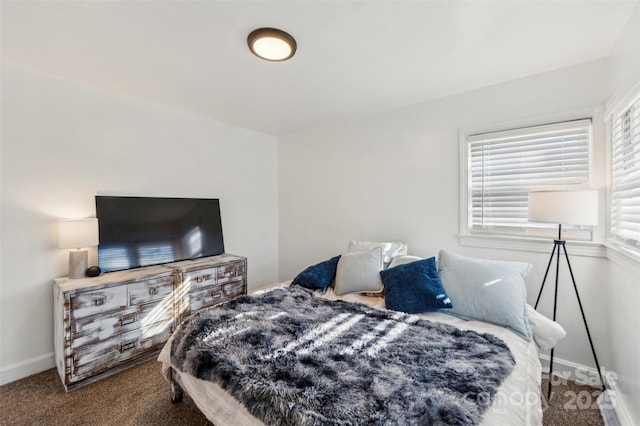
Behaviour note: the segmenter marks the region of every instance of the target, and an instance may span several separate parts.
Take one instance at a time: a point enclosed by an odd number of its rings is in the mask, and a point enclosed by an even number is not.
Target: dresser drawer
[[[244,262],[235,262],[227,265],[223,265],[217,268],[217,283],[224,283],[229,281],[233,281],[240,278],[244,276],[246,272],[246,267]]]
[[[106,312],[122,308],[127,306],[127,291],[126,286],[116,286],[114,287],[108,287],[96,290],[77,293],[71,296],[71,314],[74,319],[79,319]]]
[[[225,299],[229,299],[245,294],[245,281],[241,278],[239,279],[226,283],[221,286]]]
[[[118,311],[96,316],[89,317],[75,322],[72,326],[71,335],[72,340],[71,344],[73,348],[110,339],[120,334],[140,327],[136,308],[128,308]]]
[[[172,320],[174,316],[174,301],[171,299],[165,299],[159,303],[140,305],[138,308],[138,317],[137,317],[141,327],[146,327],[158,323]]]
[[[201,309],[213,306],[228,300],[229,299],[222,286],[213,286],[208,288],[195,291],[192,291],[189,295],[189,306],[191,313],[195,313]]]
[[[168,339],[171,333],[171,328],[169,323],[161,329],[156,326],[135,330],[128,333],[118,335],[105,341],[82,346],[74,348],[73,357],[72,377],[74,381],[97,374],[123,362],[148,352],[153,352]]]
[[[160,303],[144,305],[140,307],[133,307],[102,315],[90,317],[75,322],[72,331],[72,340],[71,344],[74,349],[81,346],[108,340],[118,335],[159,323],[171,323],[173,312],[173,307]]]
[[[147,280],[130,284],[128,286],[130,304],[135,305],[147,303],[164,299],[165,298],[170,297],[173,290],[173,276],[169,276]]]
[[[202,309],[208,308],[229,300],[241,295],[246,294],[245,287],[245,281],[240,277],[234,281],[219,285],[212,286],[187,293],[178,303],[176,308],[181,318],[197,312]]]
[[[190,290],[192,291],[204,288],[210,286],[215,285],[217,282],[216,278],[217,274],[217,268],[209,268],[187,272],[184,273],[183,281],[188,285]]]

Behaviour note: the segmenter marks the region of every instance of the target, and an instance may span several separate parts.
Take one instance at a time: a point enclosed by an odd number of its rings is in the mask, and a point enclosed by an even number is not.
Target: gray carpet
[[[52,369],[0,387],[0,425],[177,425],[211,425],[187,396],[179,404],[171,404],[167,385],[162,376],[158,361],[152,360],[138,366],[69,393],[65,392],[56,371]],[[599,411],[592,409],[572,409],[571,395],[583,392],[593,393],[595,389],[571,382],[554,387],[555,395],[551,407],[546,408],[544,414],[544,426],[565,426],[578,425],[583,426],[604,425]],[[546,381],[542,386],[546,391]]]
[[[52,369],[0,387],[0,425],[158,425],[206,425],[210,424],[188,397],[178,404],[171,403],[167,384],[162,376],[160,363],[152,359],[138,366],[71,392],[65,392],[56,370]]]
[[[563,381],[557,385],[553,382],[551,403],[547,405],[546,397],[548,382],[547,375],[543,373],[542,388],[543,425],[548,426],[604,426],[604,422],[597,406],[596,400],[601,393],[601,389],[588,386],[569,381]]]

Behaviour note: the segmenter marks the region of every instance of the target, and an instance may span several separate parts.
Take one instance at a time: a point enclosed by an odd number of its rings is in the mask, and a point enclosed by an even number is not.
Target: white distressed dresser
[[[247,258],[228,254],[218,256],[122,271],[106,273],[98,277],[77,279],[60,278],[54,281],[54,339],[56,367],[66,390],[71,390],[138,364],[156,355],[177,325],[188,315],[247,293]]]

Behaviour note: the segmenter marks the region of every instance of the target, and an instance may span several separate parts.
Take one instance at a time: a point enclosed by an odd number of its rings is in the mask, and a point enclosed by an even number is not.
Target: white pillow
[[[464,256],[451,252],[442,250],[439,254],[438,272],[446,292],[450,297],[453,308],[441,311],[467,319],[474,319],[502,326],[511,330],[528,341],[532,340],[531,331],[526,313],[526,290],[524,278],[532,267],[529,263],[478,259]]]
[[[383,290],[383,284],[380,275],[382,268],[382,247],[375,247],[369,250],[343,254],[339,260],[337,267],[334,287],[336,295],[340,296],[349,293],[381,293]]]
[[[406,255],[408,251],[408,245],[402,242],[379,242],[363,241],[351,240],[348,245],[348,252],[354,252],[370,250],[375,247],[381,247],[383,251],[383,267],[386,269],[394,256],[399,255]]]
[[[404,264],[414,262],[412,261],[422,260],[422,258],[416,256],[406,255],[397,255],[392,258],[390,264],[389,262],[388,268],[392,268],[392,267]]]
[[[566,332],[560,324],[550,319],[538,312],[531,306],[527,304],[527,314],[533,337],[536,342],[541,349],[548,350],[554,347],[561,340],[566,336]]]

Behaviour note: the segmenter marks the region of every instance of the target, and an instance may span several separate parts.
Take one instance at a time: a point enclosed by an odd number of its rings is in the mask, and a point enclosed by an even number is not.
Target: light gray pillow
[[[406,243],[400,242],[379,242],[363,241],[351,240],[348,245],[348,252],[354,252],[370,250],[375,247],[381,247],[383,251],[383,267],[386,269],[394,256],[399,255],[406,255],[408,251],[408,247]]]
[[[538,312],[531,306],[527,304],[527,314],[533,338],[541,349],[548,350],[554,347],[561,340],[566,336],[566,332],[560,324],[550,319]]]
[[[383,284],[380,275],[382,268],[382,247],[375,247],[366,251],[360,251],[343,254],[338,262],[336,273],[334,289],[337,296],[349,293],[382,293],[383,289]]]
[[[524,278],[531,269],[532,265],[522,262],[514,262],[479,259],[464,256],[444,250],[439,252],[438,272],[446,292],[450,297],[453,308],[441,312],[458,316],[465,319],[474,319],[506,327],[530,342],[532,335],[527,316],[526,290]]]
[[[407,255],[397,255],[392,258],[390,263],[387,268],[392,268],[392,267],[412,262],[423,259],[417,256]]]

